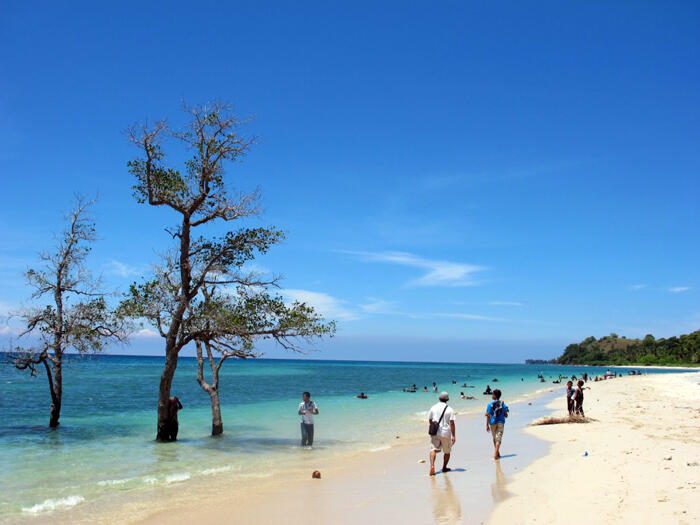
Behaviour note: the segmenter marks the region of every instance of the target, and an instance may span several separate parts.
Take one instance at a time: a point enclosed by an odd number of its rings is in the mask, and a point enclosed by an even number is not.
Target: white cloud
[[[20,334],[21,330],[17,328],[12,326],[7,325],[5,326],[0,326],[0,335],[5,336],[16,336]]]
[[[358,314],[346,306],[346,302],[321,292],[316,292],[299,289],[284,289],[281,293],[288,301],[297,301],[305,303],[314,308],[318,313],[327,318],[331,319],[347,321],[356,320],[360,318]]]
[[[487,303],[488,305],[499,306],[523,306],[523,302],[511,301],[491,301]]]
[[[114,275],[124,278],[141,275],[143,272],[143,270],[139,268],[116,260],[113,260],[108,263],[104,265],[105,271],[107,274]]]
[[[256,263],[252,262],[247,262],[242,266],[241,271],[248,274],[262,275],[270,273],[269,269]]]
[[[648,286],[645,284],[634,284],[634,285],[627,286],[629,290],[636,291],[646,288]]]
[[[485,270],[484,267],[469,264],[427,259],[405,252],[358,252],[348,251],[347,253],[357,256],[364,262],[380,262],[420,268],[428,271],[424,275],[406,284],[413,286],[471,286],[478,283],[472,279],[472,274]]]
[[[146,328],[144,328],[139,330],[133,334],[134,337],[147,338],[155,338],[160,337],[160,334],[154,330]]]
[[[667,290],[672,293],[681,293],[690,290],[691,288],[687,286],[674,286],[676,287],[671,287]]]

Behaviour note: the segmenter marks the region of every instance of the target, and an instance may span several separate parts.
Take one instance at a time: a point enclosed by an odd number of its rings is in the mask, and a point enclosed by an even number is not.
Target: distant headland
[[[569,344],[559,358],[550,360],[536,359],[527,359],[525,364],[559,364],[568,365],[627,366],[648,365],[669,366],[700,366],[700,330],[691,333],[665,339],[656,339],[653,335],[649,334],[642,339],[631,339],[612,333],[599,339],[591,336],[578,343]]]

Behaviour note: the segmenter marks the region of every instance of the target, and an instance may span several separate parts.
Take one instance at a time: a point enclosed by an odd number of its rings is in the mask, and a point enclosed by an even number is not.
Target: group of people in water
[[[413,393],[419,391],[416,384],[403,388],[403,392],[409,392]],[[483,393],[483,395],[492,395],[492,390],[489,383]],[[469,396],[464,394],[464,391],[460,391],[460,397],[463,399],[475,399],[474,396]],[[434,381],[432,384],[432,393],[438,393],[438,386]],[[475,385],[468,385],[465,381],[459,388],[475,388]],[[422,392],[429,392],[427,385],[422,388]],[[498,382],[499,380],[495,377],[491,382]],[[457,384],[457,380],[452,380],[452,384],[455,385]],[[356,397],[361,397],[361,394]]]

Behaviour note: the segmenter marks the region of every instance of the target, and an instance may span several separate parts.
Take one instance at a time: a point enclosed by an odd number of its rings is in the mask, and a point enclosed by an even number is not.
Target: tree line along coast
[[[526,364],[552,364],[575,365],[610,366],[700,366],[700,330],[674,337],[656,339],[653,335],[649,334],[642,339],[629,339],[625,337],[621,337],[614,333],[599,339],[591,336],[578,343],[569,344],[559,358],[548,360],[527,359]]]

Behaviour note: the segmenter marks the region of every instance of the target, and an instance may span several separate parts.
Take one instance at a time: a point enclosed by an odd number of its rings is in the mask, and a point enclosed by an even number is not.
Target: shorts
[[[451,436],[442,436],[436,435],[431,437],[431,450],[444,452],[446,454],[450,454],[452,446]]]
[[[504,423],[495,423],[490,425],[492,435],[494,443],[503,441],[502,439],[504,428]]]

